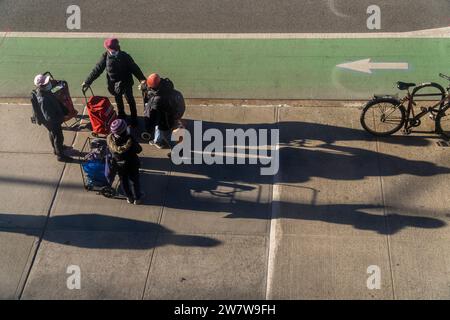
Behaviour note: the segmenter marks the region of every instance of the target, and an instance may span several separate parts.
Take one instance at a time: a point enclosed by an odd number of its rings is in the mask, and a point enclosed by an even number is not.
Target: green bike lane
[[[442,83],[438,73],[450,73],[450,38],[400,38],[396,39],[374,38],[370,39],[178,39],[121,39],[123,49],[131,54],[146,74],[157,72],[172,79],[180,90],[189,98],[242,99],[366,99],[373,93],[386,93],[397,92],[394,85],[397,80],[418,82],[435,81]],[[98,60],[103,50],[102,39],[84,38],[44,38],[6,37],[0,40],[0,97],[27,97],[33,85],[32,80],[36,73],[50,71],[58,78],[66,79],[72,87],[72,96],[80,96],[79,86]],[[409,65],[407,69],[399,70],[391,69],[377,70],[367,73],[338,68],[337,65],[370,58],[372,63],[401,63]],[[104,75],[94,85],[95,93],[106,94]]]

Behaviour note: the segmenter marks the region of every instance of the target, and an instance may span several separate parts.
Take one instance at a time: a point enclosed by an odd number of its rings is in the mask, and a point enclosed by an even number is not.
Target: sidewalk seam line
[[[53,207],[63,176],[66,169],[66,165],[65,163],[62,171],[57,185],[51,201],[50,206],[47,212],[46,220],[41,233],[39,237],[33,257],[30,265],[24,282],[19,295],[19,300],[22,300],[22,297],[27,283],[36,259],[37,255],[38,252],[47,228],[48,223]]]
[[[39,250],[43,239],[46,232],[51,213],[63,178],[67,167],[67,163],[64,163],[63,168],[50,204],[42,231],[39,237],[31,262],[21,289],[17,300],[22,300],[23,295],[33,267]],[[77,131],[74,136],[72,142],[71,147],[73,148],[77,139],[79,132]],[[84,114],[86,109],[83,109],[83,116]]]
[[[144,300],[146,291],[147,291],[147,287],[149,279],[151,267],[157,249],[157,245],[158,239],[161,233],[162,232],[157,232],[155,236],[154,248],[152,250],[150,257],[147,273],[143,290],[141,300]],[[164,212],[166,200],[168,188],[170,183],[170,178],[172,173],[171,166],[173,165],[170,165],[168,174],[167,175],[167,183],[165,187],[164,194],[162,201],[161,208],[157,222],[158,225],[161,225],[161,223]]]
[[[274,258],[276,254],[277,248],[277,244],[272,242],[272,240],[276,241],[276,233],[278,226],[279,211],[278,213],[275,206],[279,206],[279,200],[278,177],[281,172],[277,172],[274,176],[273,181],[271,188],[271,212],[270,219],[268,240],[267,257],[266,280],[265,300],[269,300],[273,298],[271,296],[272,288],[272,283]],[[276,106],[274,111],[275,113],[274,117],[276,122],[275,124],[278,129],[279,123],[279,106]],[[277,149],[279,150],[280,143],[278,141]]]
[[[384,192],[383,180],[381,174],[380,151],[378,138],[376,138],[377,163],[378,165],[380,186],[381,194],[383,209],[383,214],[385,218],[385,226],[388,232],[389,228],[388,218],[386,210],[386,204]],[[392,262],[392,255],[391,250],[390,235],[386,233],[386,238],[388,255],[390,271],[391,282],[392,288],[392,292],[393,300],[396,300],[395,286],[394,279],[394,274]]]
[[[17,285],[16,287],[15,294],[18,298],[19,301],[22,290],[22,285],[25,286],[27,277],[28,275],[28,269],[31,268],[32,262],[31,260],[30,265],[28,265],[29,260],[30,262],[30,256],[31,258],[34,254],[34,250],[37,249],[37,245],[35,240],[33,240],[33,244],[31,246],[27,256],[27,262],[24,268],[21,273],[20,280]]]

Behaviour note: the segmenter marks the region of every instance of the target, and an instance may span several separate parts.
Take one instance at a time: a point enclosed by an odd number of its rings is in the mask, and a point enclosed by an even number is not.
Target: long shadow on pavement
[[[327,125],[298,122],[284,122],[276,124],[250,124],[242,125],[225,123],[203,122],[203,129],[216,128],[223,132],[227,129],[269,129],[278,128],[280,132],[280,164],[281,172],[276,178],[276,183],[304,183],[315,177],[333,180],[352,181],[377,176],[394,176],[404,174],[419,176],[435,176],[450,173],[450,169],[430,162],[407,159],[359,147],[334,144],[343,141],[357,141],[375,142],[374,138],[361,130]],[[228,218],[269,219],[272,203],[256,200],[247,200],[235,195],[253,190],[259,185],[272,185],[275,181],[274,176],[262,176],[260,173],[261,165],[172,165],[164,207],[209,212],[229,212]],[[284,202],[279,202],[283,218],[325,221],[330,223],[351,225],[357,229],[368,230],[383,234],[393,234],[406,227],[439,228],[447,225],[444,221],[431,217],[423,217],[424,214],[434,214],[422,209],[420,212],[411,212],[412,215],[391,214],[386,216],[371,214],[364,211],[383,208],[369,204],[340,204],[320,205]],[[85,219],[90,220],[88,225],[98,225],[96,231],[103,228],[119,232],[128,229],[145,230],[149,232],[172,232],[155,224],[126,219],[94,215],[73,215],[64,217],[50,217],[49,225],[79,225]],[[144,168],[162,172],[166,170],[169,159],[143,158]],[[430,143],[427,139],[412,137],[392,137],[392,143],[402,145],[426,146]],[[18,179],[11,177],[0,177],[0,183],[45,185],[49,183],[30,179]],[[63,181],[61,188],[79,188],[79,185],[66,185]],[[149,195],[144,204],[155,204],[153,198]],[[10,215],[9,219],[24,219],[19,216]],[[207,197],[197,197],[203,192],[209,193]],[[79,243],[80,246],[89,246],[89,243]],[[186,236],[179,236],[181,240],[187,240]],[[93,243],[92,247],[102,245]]]
[[[157,246],[171,245],[193,247],[214,247],[220,245],[221,242],[215,239],[203,236],[175,234],[174,232],[158,224],[130,219],[96,214],[75,214],[69,215],[50,217],[47,228],[42,240],[61,244],[85,248],[112,249],[150,249]],[[45,221],[46,217],[40,216],[9,214],[0,213],[0,232],[6,232],[19,233],[39,237],[41,236],[41,229],[24,229],[23,226],[36,225],[42,225]],[[159,237],[157,245],[155,239],[157,235],[164,235],[164,237]],[[112,234],[112,236],[97,236],[100,234]],[[114,234],[119,235],[125,235],[126,241],[123,236],[114,236]],[[86,233],[80,236],[79,232]]]
[[[225,123],[203,122],[203,130],[214,128],[224,132],[228,129],[273,129],[278,128],[280,132],[280,148],[279,152],[281,173],[277,177],[278,183],[300,183],[309,181],[313,177],[318,177],[335,180],[360,180],[367,177],[382,176],[392,176],[404,174],[419,176],[432,176],[450,173],[450,168],[439,166],[431,162],[408,159],[371,150],[350,146],[336,145],[335,142],[350,141],[375,142],[375,138],[367,134],[362,130],[319,124],[314,124],[302,122],[282,122],[278,124],[249,124],[241,125]],[[171,167],[173,172],[186,173],[205,176],[217,181],[226,181],[231,182],[269,184],[273,183],[273,176],[262,176],[260,172],[261,166],[244,164],[216,165],[206,165],[185,164]],[[394,136],[391,140],[384,139],[394,144],[417,146],[427,146],[431,142],[427,139],[412,136],[406,137]],[[167,162],[166,159],[153,159],[152,164],[152,169],[163,170]],[[192,122],[187,129],[192,133]],[[384,164],[381,169],[378,163]],[[209,145],[206,141],[203,146]]]
[[[272,204],[238,199],[233,192],[227,197],[197,197],[195,193],[202,192],[210,193],[221,188],[221,184],[226,183],[238,186],[244,184],[269,185],[275,182],[274,176],[262,176],[260,173],[261,165],[194,165],[185,164],[177,166],[172,165],[172,175],[169,179],[169,189],[177,197],[167,197],[165,207],[198,211],[229,212],[228,218],[270,219],[270,205],[280,205],[282,218],[323,221],[329,223],[351,225],[356,229],[372,231],[381,234],[393,234],[407,227],[430,228],[440,228],[446,226],[445,222],[434,217],[426,217],[422,215],[437,215],[429,210],[409,210],[410,215],[396,214],[396,208],[389,208],[389,212],[395,212],[387,215],[367,213],[371,210],[383,211],[383,206],[367,204],[339,204],[321,205],[284,202]],[[203,122],[203,130],[214,128],[223,132],[227,129],[269,129],[278,128],[280,132],[280,165],[281,171],[276,178],[276,182],[282,184],[307,182],[314,177],[332,180],[353,181],[362,180],[367,177],[409,175],[428,177],[450,173],[450,168],[439,166],[431,162],[408,159],[376,151],[375,138],[361,130],[327,125],[298,122],[284,122],[276,124],[251,124],[241,125],[226,123]],[[384,140],[395,145],[426,146],[430,145],[429,138],[412,136],[404,137],[395,136]],[[363,145],[374,149],[335,144],[344,141],[356,141],[354,145],[359,146],[358,141],[373,143]],[[154,169],[162,168],[166,159],[158,159],[152,163]],[[192,122],[187,129],[192,132]]]

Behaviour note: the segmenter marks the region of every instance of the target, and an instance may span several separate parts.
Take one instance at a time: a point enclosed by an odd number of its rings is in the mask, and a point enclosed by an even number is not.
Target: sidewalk
[[[83,189],[79,164],[58,164],[50,151],[45,129],[30,125],[30,106],[2,104],[0,149],[0,298],[13,299],[255,299],[406,299],[450,299],[450,271],[449,199],[445,195],[450,186],[450,148],[437,146],[438,136],[423,133],[377,140],[360,130],[358,109],[328,106],[317,108],[267,106],[205,106],[189,107],[185,118],[203,121],[203,127],[224,130],[228,128],[278,128],[280,132],[280,170],[277,176],[260,176],[258,166],[238,165],[221,166],[193,165],[174,166],[163,151],[144,145],[142,178],[146,196],[143,206],[130,206],[125,201],[107,199]],[[81,290],[68,290],[66,284],[69,265],[79,265],[81,270]],[[367,267],[377,265],[381,271],[381,290],[368,290],[367,285]],[[89,132],[66,133],[66,144],[73,142],[74,150],[79,150]]]

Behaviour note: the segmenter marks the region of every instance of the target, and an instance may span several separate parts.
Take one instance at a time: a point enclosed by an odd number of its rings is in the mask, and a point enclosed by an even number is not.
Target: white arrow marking
[[[401,62],[395,63],[379,63],[371,62],[371,58],[365,59],[347,63],[337,65],[337,67],[365,73],[371,74],[373,70],[409,70],[409,64]]]

